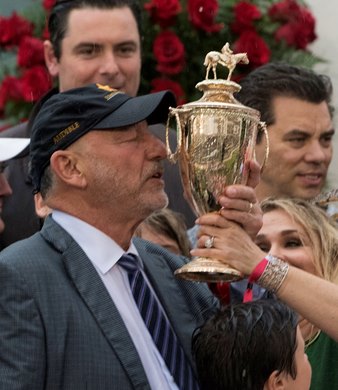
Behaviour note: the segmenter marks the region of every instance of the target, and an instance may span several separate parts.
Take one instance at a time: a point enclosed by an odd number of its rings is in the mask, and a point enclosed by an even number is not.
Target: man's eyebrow
[[[289,131],[284,134],[286,136],[294,135],[299,136],[310,136],[310,133],[308,131],[299,129],[293,129]]]
[[[128,41],[123,41],[118,43],[113,46],[118,49],[118,48],[122,48],[128,46],[128,47],[132,47],[134,49],[138,48],[140,46],[139,43],[133,40],[126,40]]]
[[[76,51],[83,48],[91,48],[93,47],[98,48],[102,47],[102,44],[95,42],[80,42],[72,49],[75,51]]]
[[[335,130],[336,129],[332,128],[328,130],[323,132],[322,135],[326,135],[325,136],[329,135],[333,135],[335,134]]]
[[[293,129],[284,134],[284,136],[291,136],[295,135],[296,136],[311,136],[311,133],[305,130],[297,129]],[[325,131],[324,130],[321,134],[321,136],[333,135],[335,133],[335,129],[333,128],[330,129]]]

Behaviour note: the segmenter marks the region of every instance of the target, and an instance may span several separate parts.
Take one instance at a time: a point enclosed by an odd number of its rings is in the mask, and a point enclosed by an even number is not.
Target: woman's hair
[[[187,233],[187,228],[184,219],[183,215],[167,208],[159,210],[153,213],[147,218],[143,221],[141,225],[136,229],[135,235],[141,237],[142,237],[142,224],[146,224],[151,230],[160,234],[168,237],[173,240],[177,243],[180,250],[181,254],[189,258],[191,257],[190,252],[191,247],[189,239]]]
[[[318,275],[327,280],[338,284],[338,233],[337,228],[333,221],[326,215],[324,211],[317,206],[305,200],[300,199],[268,198],[260,203],[263,213],[275,210],[281,210],[288,214],[294,222],[298,224],[303,228],[309,239],[310,244],[312,248],[314,265]]]
[[[192,348],[196,363],[198,376],[201,390],[241,390],[245,389],[256,390],[262,390],[266,382],[274,371],[286,373],[295,379],[297,374],[295,359],[295,352],[297,348],[297,327],[298,319],[296,314],[287,306],[278,300],[273,299],[269,300],[264,299],[245,303],[224,306],[202,326],[194,332],[192,340]]]

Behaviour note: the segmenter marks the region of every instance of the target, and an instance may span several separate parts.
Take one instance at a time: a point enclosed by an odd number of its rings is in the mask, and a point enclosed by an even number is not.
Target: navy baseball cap
[[[50,158],[55,151],[65,149],[81,137],[91,130],[111,129],[129,126],[144,120],[149,124],[164,123],[167,119],[170,106],[176,106],[175,96],[169,91],[163,91],[142,96],[132,97],[120,91],[101,84],[91,84],[84,87],[76,88],[54,95],[45,101],[36,117],[32,126],[30,148],[30,171],[35,191],[39,191],[42,174],[50,162]]]

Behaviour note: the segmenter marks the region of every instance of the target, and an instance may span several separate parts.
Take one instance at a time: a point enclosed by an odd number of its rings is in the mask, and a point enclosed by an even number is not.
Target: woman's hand
[[[246,276],[250,275],[255,266],[265,257],[265,253],[258,248],[247,233],[237,224],[226,220],[220,213],[215,212],[206,214],[198,218],[197,222],[200,227],[198,234],[197,248],[191,251],[192,256],[202,256],[215,258],[233,267],[241,272]],[[213,245],[210,249],[205,247],[206,241],[213,236]]]

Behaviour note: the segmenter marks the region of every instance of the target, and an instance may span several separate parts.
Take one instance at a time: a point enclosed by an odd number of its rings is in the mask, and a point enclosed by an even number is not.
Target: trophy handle
[[[264,157],[261,167],[261,173],[264,170],[268,160],[269,154],[269,137],[267,127],[265,122],[260,121],[259,123],[259,127],[263,130],[266,140],[265,156]]]
[[[177,109],[170,107],[167,121],[166,126],[166,144],[167,156],[168,160],[172,163],[176,163],[178,159],[178,155],[183,143],[183,138],[184,134],[182,130],[182,126],[181,121],[182,119],[184,128],[186,120],[184,117],[180,120],[179,114],[185,114],[191,111],[189,110],[191,109]],[[172,117],[175,117],[176,121],[177,129],[177,144],[176,151],[173,153],[170,146],[169,136],[170,122]]]

